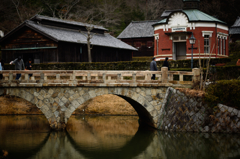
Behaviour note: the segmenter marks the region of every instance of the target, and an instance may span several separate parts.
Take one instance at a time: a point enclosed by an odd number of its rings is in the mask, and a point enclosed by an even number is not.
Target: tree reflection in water
[[[68,158],[75,159],[97,159],[101,158],[108,159],[112,158],[119,159],[146,159],[150,158],[163,159],[174,159],[178,158],[189,159],[211,159],[235,159],[240,158],[240,142],[239,135],[227,134],[209,134],[187,133],[173,133],[158,131],[144,127],[139,127],[138,122],[138,117],[133,116],[127,117],[119,116],[115,117],[103,116],[96,117],[86,116],[72,116],[68,122],[67,131],[62,131],[58,132],[54,131],[49,131],[49,126],[48,122],[44,116],[33,116],[30,115],[26,116],[0,116],[0,151],[5,150],[8,152],[8,159],[25,158],[33,159],[42,158],[53,158],[64,159]],[[3,156],[0,152],[0,158]]]

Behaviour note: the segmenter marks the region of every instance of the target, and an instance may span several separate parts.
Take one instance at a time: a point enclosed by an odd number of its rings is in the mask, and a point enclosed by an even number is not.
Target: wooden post
[[[161,68],[162,76],[162,83],[168,83],[168,67],[163,67]]]
[[[76,80],[76,75],[74,70],[71,77],[70,75],[70,80]]]
[[[193,82],[194,83],[201,81],[200,80],[200,69],[198,68],[194,68],[193,70],[192,68],[193,76],[193,80],[192,78]]]

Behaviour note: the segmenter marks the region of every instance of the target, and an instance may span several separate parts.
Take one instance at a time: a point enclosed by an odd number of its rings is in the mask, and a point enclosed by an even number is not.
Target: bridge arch
[[[164,100],[167,87],[91,87],[85,87],[51,87],[29,88],[7,88],[6,94],[17,96],[26,100],[34,104],[41,110],[48,120],[52,129],[60,129],[64,128],[73,112],[82,104],[90,99],[103,95],[110,94],[116,95],[124,99],[131,104],[138,114],[141,122],[149,125],[155,128],[159,127],[160,121],[160,110],[165,100]]]

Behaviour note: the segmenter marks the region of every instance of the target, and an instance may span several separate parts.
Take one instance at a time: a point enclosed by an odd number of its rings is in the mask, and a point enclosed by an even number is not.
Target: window
[[[140,48],[141,46],[141,42],[135,42],[135,46],[136,48]]]
[[[220,54],[220,38],[218,36],[218,54]]]
[[[222,39],[220,39],[220,53],[222,56],[222,48],[223,50],[222,45],[223,47],[222,43]]]
[[[181,36],[181,40],[186,40],[186,36]]]
[[[223,39],[223,55],[226,55],[226,39]]]
[[[150,48],[153,46],[153,42],[151,41],[147,41],[147,47]]]
[[[204,35],[204,53],[210,53],[210,44],[209,35]]]
[[[174,40],[179,40],[179,37],[178,36],[174,36],[173,39]]]

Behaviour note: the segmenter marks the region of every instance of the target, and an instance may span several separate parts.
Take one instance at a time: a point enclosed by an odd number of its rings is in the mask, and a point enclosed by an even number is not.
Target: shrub
[[[240,109],[240,80],[222,80],[208,86],[207,90],[206,88],[206,93],[204,99],[205,102],[209,104],[209,106],[214,106],[218,103],[220,103],[229,106],[234,107],[238,109]]]

